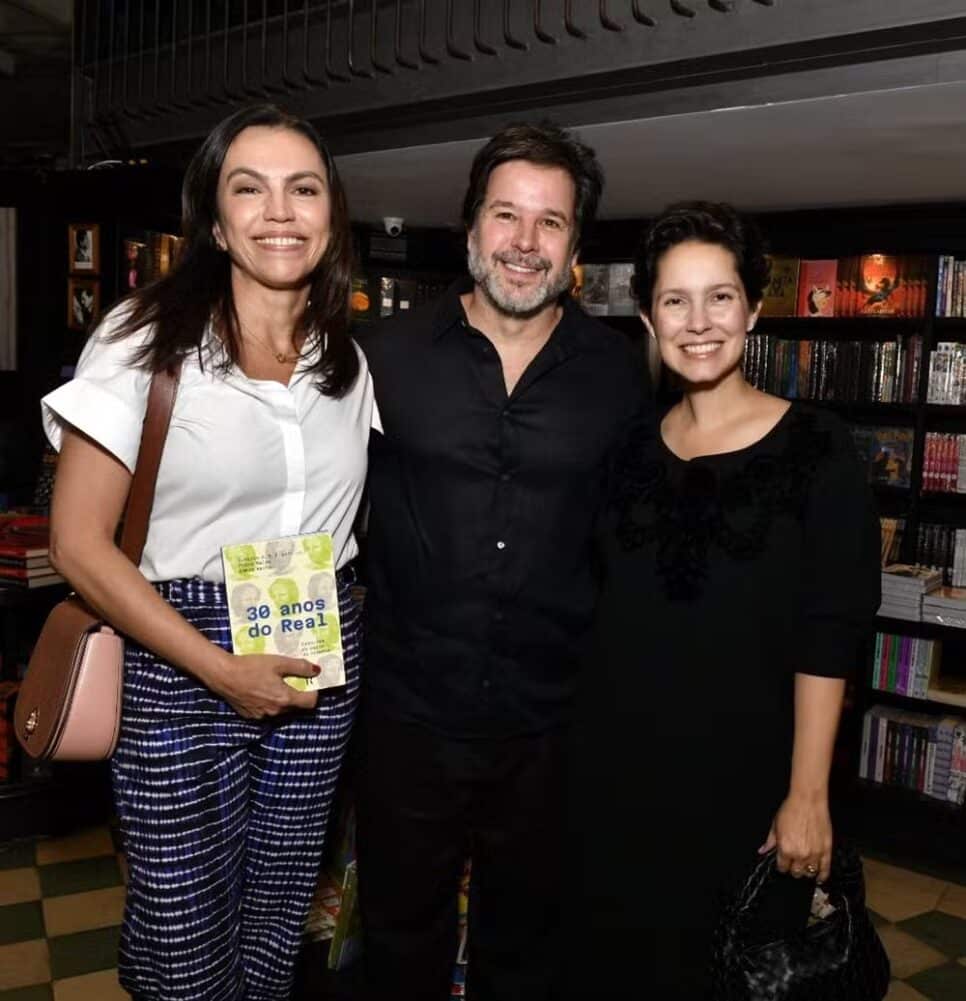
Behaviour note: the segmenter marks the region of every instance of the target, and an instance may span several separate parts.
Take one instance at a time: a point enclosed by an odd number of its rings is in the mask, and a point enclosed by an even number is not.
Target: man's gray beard
[[[506,315],[521,318],[529,318],[542,312],[548,305],[556,302],[559,297],[571,287],[572,277],[569,269],[564,269],[555,281],[545,281],[543,285],[538,285],[528,297],[508,294],[501,284],[495,273],[495,266],[488,266],[471,240],[468,250],[468,270],[475,282],[495,308]]]

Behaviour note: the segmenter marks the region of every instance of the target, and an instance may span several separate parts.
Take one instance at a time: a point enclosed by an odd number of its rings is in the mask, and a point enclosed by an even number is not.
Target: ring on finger
[[[818,867],[815,865],[810,863],[805,866],[805,871],[808,875],[812,876],[816,875],[818,871]]]

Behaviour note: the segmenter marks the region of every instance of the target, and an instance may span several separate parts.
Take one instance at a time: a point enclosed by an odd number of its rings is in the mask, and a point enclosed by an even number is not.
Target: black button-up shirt
[[[555,330],[508,396],[499,355],[489,339],[469,325],[459,297],[473,287],[468,278],[450,288],[440,302],[392,318],[361,339],[373,377],[384,433],[373,432],[370,441],[366,688],[372,709],[455,735],[491,736],[536,732],[568,720],[579,644],[589,623],[596,592],[592,553],[593,524],[602,500],[608,459],[626,423],[641,406],[645,383],[643,369],[628,339],[584,313],[568,299]]]

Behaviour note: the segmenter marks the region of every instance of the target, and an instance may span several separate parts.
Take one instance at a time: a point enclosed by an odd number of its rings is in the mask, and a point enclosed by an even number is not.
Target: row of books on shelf
[[[924,447],[922,488],[923,492],[938,493],[966,493],[966,435],[948,433],[928,432],[925,437]]]
[[[937,640],[889,633],[877,632],[873,649],[870,685],[875,689],[914,698],[927,699],[932,682],[938,678],[941,655],[941,643]]]
[[[854,426],[850,428],[858,457],[865,467],[868,481],[874,485],[898,488],[908,488],[910,484],[914,446],[914,431],[912,427],[873,426]]]
[[[923,339],[918,335],[884,341],[788,339],[765,333],[752,333],[747,338],[743,363],[745,377],[756,388],[790,398],[851,402],[915,403],[918,398],[918,385]]]
[[[966,796],[966,719],[948,716],[942,718],[881,706],[872,706],[864,715],[859,767],[859,777],[878,783],[910,789],[940,801],[962,805]]]
[[[790,317],[874,316],[913,317],[925,315],[931,260],[925,255],[900,255],[875,253],[838,259],[805,260],[778,255],[771,257],[771,276],[763,299],[761,315]]]
[[[939,342],[930,356],[927,391],[927,403],[945,405],[961,405],[966,403],[966,344],[951,342]]]
[[[936,317],[966,317],[966,261],[956,259],[953,255],[941,255],[938,260],[937,283],[937,295],[935,313]]]
[[[45,516],[24,514],[16,512],[0,512],[0,586],[11,586],[25,588],[35,588],[64,582],[64,578],[56,572],[50,562],[49,553],[49,519]]]

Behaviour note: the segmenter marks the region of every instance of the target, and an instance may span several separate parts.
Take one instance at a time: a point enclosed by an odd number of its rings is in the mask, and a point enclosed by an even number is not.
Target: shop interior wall
[[[60,382],[62,365],[76,359],[85,335],[67,328],[68,226],[72,222],[100,224],[101,303],[111,303],[118,295],[121,232],[128,226],[178,232],[180,172],[142,168],[125,168],[77,172],[0,171],[0,201],[17,209],[18,240],[17,259],[18,371],[0,373],[0,489],[12,503],[29,504],[43,448],[39,399]]]
[[[139,166],[77,172],[0,172],[5,201],[18,209],[18,372],[0,374],[0,492],[7,492],[14,502],[28,503],[43,446],[39,417],[39,398],[60,382],[62,366],[76,359],[84,334],[68,329],[66,321],[68,264],[67,225],[72,222],[100,224],[101,301],[106,307],[118,297],[121,241],[133,228],[179,232],[180,171]],[[966,254],[966,205],[936,204],[772,213],[759,217],[774,250],[802,257],[841,256],[874,250]],[[461,237],[452,231],[412,229],[408,229],[408,269],[451,272],[462,267]],[[585,241],[582,256],[587,261],[631,260],[643,226],[642,220],[600,221]],[[366,227],[355,234],[366,264]],[[636,331],[625,322],[621,327],[632,336]]]

